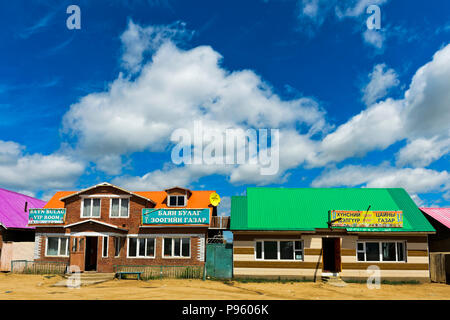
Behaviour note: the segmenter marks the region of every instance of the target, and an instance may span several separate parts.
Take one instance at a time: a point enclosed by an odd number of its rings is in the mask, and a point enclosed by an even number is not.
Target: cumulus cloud
[[[424,165],[431,160],[412,160],[421,139],[431,139],[435,142],[446,141],[449,127],[442,124],[442,119],[448,119],[449,84],[447,80],[450,76],[448,54],[450,45],[444,47],[435,54],[432,60],[417,71],[404,97],[399,99],[383,98],[398,82],[396,72],[383,64],[375,66],[370,76],[370,80],[363,92],[368,107],[332,131],[325,119],[325,113],[315,99],[307,97],[292,99],[284,99],[275,93],[269,84],[251,70],[230,71],[221,66],[222,56],[209,46],[201,46],[186,50],[180,48],[167,37],[156,38],[165,40],[152,49],[153,55],[148,59],[139,55],[137,60],[124,58],[124,61],[136,61],[140,71],[133,78],[119,74],[106,91],[89,94],[70,107],[63,120],[63,131],[76,137],[75,152],[85,159],[95,162],[98,169],[117,176],[112,182],[134,190],[160,189],[176,184],[188,186],[206,176],[217,175],[226,176],[229,182],[235,184],[253,183],[260,185],[285,182],[289,177],[289,170],[300,166],[319,167],[357,156],[361,157],[373,150],[383,150],[398,141],[408,139],[409,143],[397,156],[399,165],[414,163]],[[145,151],[166,153],[173,145],[170,138],[175,129],[184,128],[193,133],[193,120],[200,121],[208,129],[224,130],[230,128],[246,129],[251,128],[280,128],[280,171],[274,176],[264,176],[259,173],[260,166],[252,164],[230,165],[192,165],[176,166],[167,161],[162,167],[140,176],[121,175],[122,156]],[[442,125],[430,128],[417,125],[416,120],[420,115],[428,125],[434,121]],[[360,184],[373,185],[384,181],[379,173],[372,181],[361,180]],[[443,144],[435,152],[434,160],[448,151]],[[135,29],[148,29],[131,23],[124,34]],[[430,176],[431,172],[410,171]],[[124,39],[124,49],[129,46]],[[129,34],[125,38],[134,38]]]
[[[145,54],[151,54],[161,46],[165,42],[168,40],[175,42],[187,41],[192,37],[193,31],[186,30],[186,25],[184,22],[178,21],[169,25],[154,25],[143,27],[129,20],[127,28],[120,38],[123,45],[122,66],[126,69],[133,73],[139,72]]]
[[[24,147],[19,144],[11,141],[4,141],[0,140],[0,165],[5,165],[7,164],[14,163],[21,153],[23,148]]]
[[[299,12],[298,17],[301,25],[300,29],[310,35],[313,35],[328,18],[333,17],[341,20],[350,18],[360,22],[364,29],[366,25],[362,23],[367,8],[371,5],[380,5],[384,4],[389,0],[299,0],[298,2]],[[366,29],[362,34],[364,42],[374,47],[378,50],[381,50],[386,36],[385,31],[379,30],[372,30]]]
[[[77,179],[84,172],[84,165],[66,155],[60,154],[52,154],[48,155],[36,154],[23,154],[24,147],[14,142],[8,141],[0,141],[0,185],[5,188],[8,188],[32,195],[37,190],[63,189],[72,187]],[[4,154],[8,155],[5,162]]]
[[[371,105],[381,98],[385,97],[388,92],[391,88],[399,85],[398,77],[394,69],[387,69],[386,64],[377,64],[369,75],[369,81],[367,85],[362,89],[363,95],[363,100],[366,105]]]
[[[440,139],[436,136],[430,139],[420,138],[411,141],[403,148],[398,151],[396,155],[396,164],[399,166],[403,166],[410,165],[416,167],[425,167],[435,161],[439,159],[450,152],[450,138]]]
[[[445,170],[441,172],[429,169],[421,168],[398,168],[392,167],[387,164],[383,164],[379,166],[371,166],[349,165],[339,169],[329,169],[324,172],[312,182],[312,187],[336,187],[341,186],[352,187],[361,186],[373,188],[379,188],[388,187],[393,188],[397,187],[404,188],[411,194],[446,190],[450,188],[450,174]]]
[[[182,127],[193,132],[193,121],[200,121],[208,129],[218,129],[222,131],[228,128],[246,129],[251,128],[279,128],[287,141],[295,140],[311,147],[310,136],[326,131],[329,127],[325,120],[325,113],[314,99],[306,97],[285,100],[273,92],[271,86],[251,70],[229,71],[220,66],[222,56],[207,45],[183,51],[167,38],[154,53],[150,61],[144,63],[140,72],[134,79],[120,75],[110,85],[108,91],[89,94],[70,107],[63,120],[63,131],[76,137],[77,141],[76,150],[85,158],[97,163],[97,168],[111,174],[120,174],[121,156],[143,151],[164,152],[172,146],[170,138],[173,131]],[[281,177],[261,178],[252,174],[256,167],[243,166],[239,168],[229,167],[225,169],[217,167],[213,172],[230,175],[230,181],[236,184],[246,180],[244,175],[262,183]],[[150,177],[155,181],[164,180],[162,176],[172,175],[172,169],[150,172],[142,177],[127,177],[135,185],[153,186]],[[186,166],[182,174],[176,170],[178,179],[193,179],[202,175],[211,174],[211,170],[194,170],[192,166]],[[285,158],[282,172],[299,164],[306,159],[305,153],[298,149],[298,153]],[[136,28],[131,22],[125,34]],[[284,142],[282,147],[289,154],[288,146]],[[303,128],[304,132],[297,131],[296,127]],[[198,172],[190,176],[187,171]]]
[[[435,141],[443,141],[438,148],[441,156],[448,152],[445,143],[450,135],[450,107],[450,59],[450,44],[441,49],[434,55],[433,59],[418,70],[413,77],[410,85],[403,98],[397,100],[388,98],[372,105],[340,126],[325,137],[318,148],[317,156],[312,161],[312,166],[321,166],[331,162],[338,162],[354,156],[363,156],[368,152],[374,150],[382,150],[396,142],[405,139],[412,140],[422,138],[430,139],[434,137]],[[407,155],[412,153],[410,148],[402,152],[401,161],[405,161]]]
[[[368,152],[377,149],[381,150],[386,148],[399,139],[403,133],[403,120],[401,116],[401,102],[392,99],[388,99],[374,105],[358,114],[326,136],[321,143],[316,157],[312,161],[312,166],[322,166],[332,162],[339,162],[348,158],[356,156],[362,157]]]

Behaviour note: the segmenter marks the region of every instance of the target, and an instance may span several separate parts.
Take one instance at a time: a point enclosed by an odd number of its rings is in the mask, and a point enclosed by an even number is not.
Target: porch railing
[[[146,280],[151,279],[203,279],[204,266],[159,266],[139,265],[135,266],[129,265],[114,265],[114,272],[142,272],[141,278]]]
[[[216,229],[229,230],[230,228],[230,217],[219,216],[215,216],[211,218],[210,227],[210,229]]]

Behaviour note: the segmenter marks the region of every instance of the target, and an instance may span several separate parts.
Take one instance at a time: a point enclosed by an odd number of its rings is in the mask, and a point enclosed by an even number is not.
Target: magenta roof
[[[423,212],[436,220],[447,227],[448,228],[450,228],[450,208],[420,208]]]
[[[6,228],[21,228],[34,229],[34,227],[28,227],[28,212],[24,211],[25,207],[25,203],[28,202],[27,208],[42,208],[45,204],[45,202],[38,199],[21,194],[11,191],[0,188],[0,224]]]

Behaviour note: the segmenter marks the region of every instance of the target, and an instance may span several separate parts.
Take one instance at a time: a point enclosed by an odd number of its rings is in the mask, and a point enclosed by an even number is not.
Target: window
[[[164,238],[163,253],[164,257],[190,257],[190,238]]]
[[[270,241],[265,240],[263,241],[257,241],[256,244],[256,256],[255,256],[257,260],[303,260],[303,242],[299,240],[294,241],[290,240]]]
[[[72,252],[76,252],[77,250],[78,238],[73,238],[72,248]]]
[[[106,236],[103,237],[102,250],[102,257],[108,257],[108,242],[109,238]]]
[[[120,256],[120,252],[122,247],[122,238],[120,237],[115,237],[114,240],[114,248],[115,252],[114,255],[115,257],[119,257]]]
[[[47,240],[46,251],[46,255],[49,256],[63,256],[65,257],[69,255],[69,239],[66,237],[48,237]]]
[[[154,257],[155,255],[155,238],[137,237],[131,237],[129,238],[128,239],[128,257],[140,257],[145,258]]]
[[[128,217],[129,215],[129,199],[127,198],[112,198],[111,200],[110,217]]]
[[[357,242],[357,261],[365,261],[369,262],[372,261],[395,262],[405,262],[405,241],[392,241],[380,242],[369,241],[365,242]]]
[[[83,200],[82,213],[82,217],[100,217],[100,209],[101,199],[97,198],[87,198]]]
[[[186,196],[182,195],[169,195],[168,198],[168,205],[171,207],[182,207],[186,206]]]

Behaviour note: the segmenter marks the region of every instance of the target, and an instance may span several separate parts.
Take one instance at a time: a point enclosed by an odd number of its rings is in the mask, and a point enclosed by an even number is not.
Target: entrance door
[[[84,271],[85,269],[85,237],[71,237],[70,241],[70,264],[71,270],[72,272],[77,271],[77,270],[71,266],[75,266],[79,268],[79,271]]]
[[[85,271],[95,271],[97,268],[97,257],[98,241],[98,237],[86,237],[86,247],[85,253],[86,251],[85,258]]]
[[[340,238],[322,238],[323,258],[323,269],[322,267],[323,272],[329,272],[336,273],[341,271],[341,257],[340,242]]]

